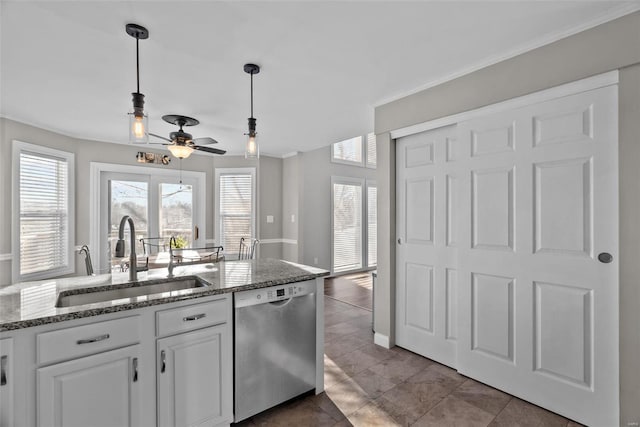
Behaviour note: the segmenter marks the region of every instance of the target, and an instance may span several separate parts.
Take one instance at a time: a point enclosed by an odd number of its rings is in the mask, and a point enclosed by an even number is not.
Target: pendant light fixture
[[[130,23],[126,25],[126,33],[136,39],[136,71],[137,88],[136,92],[132,93],[133,99],[133,111],[129,113],[129,139],[130,143],[148,143],[148,117],[144,112],[144,94],[140,93],[139,60],[139,39],[148,39],[149,33],[147,29],[139,25]]]
[[[244,134],[248,136],[245,154],[245,158],[259,158],[259,148],[257,139],[256,124],[256,120],[253,116],[253,75],[260,72],[260,66],[253,64],[244,64],[244,71],[251,75],[251,116],[248,120],[248,134]]]

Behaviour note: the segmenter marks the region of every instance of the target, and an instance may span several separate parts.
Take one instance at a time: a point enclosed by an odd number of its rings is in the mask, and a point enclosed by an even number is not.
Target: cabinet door
[[[139,345],[127,347],[37,369],[38,392],[37,413],[37,422],[39,426],[73,427],[102,426],[106,427],[117,426],[139,426],[139,402],[140,388],[138,382],[138,369]]]
[[[157,352],[158,422],[158,426],[211,426],[231,422],[231,386],[232,376],[230,335],[227,325],[220,325],[157,340]]]
[[[10,427],[14,425],[13,394],[13,386],[15,379],[13,376],[13,338],[0,339],[0,427]]]

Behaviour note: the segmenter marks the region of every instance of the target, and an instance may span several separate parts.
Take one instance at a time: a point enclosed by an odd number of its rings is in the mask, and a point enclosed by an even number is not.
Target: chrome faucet
[[[129,281],[137,281],[137,273],[140,271],[146,271],[148,268],[142,268],[138,269],[137,264],[137,256],[135,252],[135,227],[132,218],[125,214],[121,220],[119,227],[118,241],[116,242],[115,257],[120,258],[124,258],[125,254],[124,230],[126,222],[128,222],[130,230],[130,248],[131,248],[129,260]]]

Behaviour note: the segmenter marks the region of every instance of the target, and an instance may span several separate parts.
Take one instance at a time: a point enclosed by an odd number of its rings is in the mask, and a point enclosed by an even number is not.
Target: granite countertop
[[[128,282],[128,273],[121,274],[66,278],[14,284],[0,289],[0,332],[36,326],[45,324],[156,305],[213,295],[285,284],[313,279],[330,274],[326,270],[275,259],[258,259],[254,260],[228,261],[187,266],[179,266],[174,269],[174,279],[167,279],[167,268],[138,273],[138,282]],[[157,283],[186,278],[198,278],[209,286],[192,288],[89,304],[60,308],[54,307],[59,294],[69,295]]]

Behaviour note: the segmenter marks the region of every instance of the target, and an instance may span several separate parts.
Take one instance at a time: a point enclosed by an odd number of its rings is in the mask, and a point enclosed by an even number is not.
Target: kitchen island
[[[236,292],[296,284],[315,287],[316,311],[316,376],[315,393],[323,391],[323,278],[328,271],[279,260],[259,259],[175,267],[173,278],[167,278],[167,269],[159,269],[140,274],[138,282],[128,282],[127,274],[57,279],[17,284],[0,289],[0,359],[4,383],[0,388],[0,426],[27,425],[87,425],[97,423],[103,425],[228,425],[233,419],[233,296]],[[112,292],[131,291],[183,281],[199,284],[193,287],[82,304],[71,303],[62,308],[60,300],[76,301],[75,296],[108,295]]]

